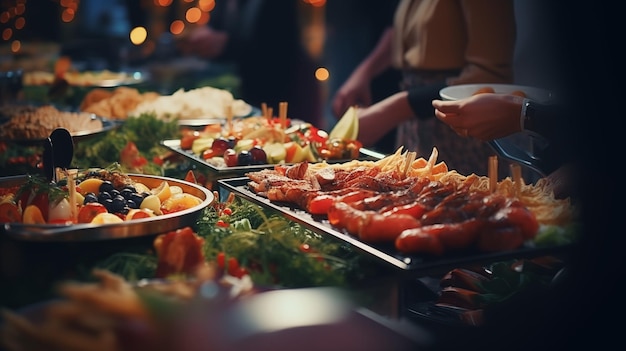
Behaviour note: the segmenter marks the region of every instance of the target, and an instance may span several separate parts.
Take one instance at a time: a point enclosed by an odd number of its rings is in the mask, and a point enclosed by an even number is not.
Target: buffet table
[[[0,234],[0,269],[2,307],[16,310],[56,298],[58,284],[68,280],[91,281],[93,269],[104,267],[131,281],[153,278],[160,262],[155,238],[181,227],[190,227],[208,241],[223,234],[218,227],[223,226],[224,207],[234,212],[236,208],[252,211],[244,216],[252,223],[258,218],[275,218],[284,232],[291,230],[307,239],[281,246],[273,246],[272,255],[283,255],[282,265],[293,265],[290,280],[264,280],[259,285],[270,290],[318,287],[337,285],[350,293],[351,302],[379,316],[396,321],[412,321],[411,325],[428,325],[427,332],[415,331],[422,336],[431,333],[446,333],[451,329],[457,331],[479,326],[482,321],[467,322],[474,309],[436,306],[442,290],[441,281],[446,274],[460,268],[491,273],[494,263],[505,262],[508,268],[522,272],[524,265],[531,267],[545,257],[554,258],[557,268],[566,261],[575,243],[570,241],[562,241],[548,245],[539,245],[531,240],[516,248],[486,252],[471,248],[448,252],[442,255],[399,252],[392,242],[368,242],[329,222],[326,216],[313,215],[293,204],[271,200],[254,191],[249,185],[249,173],[274,168],[275,164],[263,164],[227,167],[210,163],[209,158],[182,146],[184,137],[205,127],[190,129],[180,125],[176,119],[168,121],[144,115],[141,121],[104,119],[106,123],[102,130],[73,136],[73,165],[79,168],[106,167],[113,163],[129,160],[128,153],[132,154],[129,165],[133,173],[157,174],[173,183],[181,181],[209,190],[207,197],[216,196],[215,202],[194,219],[194,223],[185,222],[176,228],[160,230],[151,227],[150,232],[124,237],[110,234],[129,231],[100,230],[92,237],[79,235],[66,230],[66,237],[41,231],[33,233],[26,227],[6,224]],[[0,167],[0,177],[6,181],[7,177],[41,173],[45,150],[45,139],[33,141],[16,140],[0,143],[3,150]],[[370,165],[392,156],[361,148],[354,160],[339,159],[329,163],[342,164],[357,161]],[[173,94],[171,77],[159,77],[163,84],[156,90],[165,95]],[[78,107],[91,89],[86,89],[79,94],[61,100]],[[133,90],[147,91],[157,87],[147,80],[135,83]],[[271,112],[267,123],[282,124],[283,138],[286,129],[284,116],[273,122]],[[232,120],[222,117],[221,129],[232,128]],[[248,223],[248,231],[256,233],[266,230]],[[299,267],[297,262],[304,257],[318,257]],[[43,86],[38,93],[28,92],[33,100],[48,88]],[[207,261],[217,261],[216,252],[208,253]],[[240,257],[241,261],[252,265],[251,257]],[[342,265],[333,266],[337,262],[354,264],[348,269]],[[306,129],[296,128],[304,138]],[[271,256],[269,249],[260,256]],[[215,241],[215,245],[225,245],[223,241]],[[307,131],[318,131],[309,125]],[[555,275],[548,268],[544,273]],[[515,295],[515,289],[505,293]],[[262,110],[257,107],[251,115]],[[425,340],[411,340],[419,344]],[[91,227],[84,232],[90,234]]]

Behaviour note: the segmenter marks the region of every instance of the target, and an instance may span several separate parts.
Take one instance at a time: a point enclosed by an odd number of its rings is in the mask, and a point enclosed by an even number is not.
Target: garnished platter
[[[246,177],[222,179],[217,181],[222,189],[233,193],[266,208],[270,208],[290,219],[314,231],[324,235],[329,235],[374,258],[399,270],[399,274],[406,274],[412,276],[418,276],[433,273],[438,273],[470,263],[489,262],[517,257],[531,257],[561,253],[565,253],[570,249],[570,245],[565,245],[546,247],[535,247],[531,245],[526,245],[514,250],[488,253],[473,251],[451,253],[438,257],[416,254],[403,254],[394,248],[393,243],[367,243],[350,234],[331,225],[325,216],[312,215],[305,211],[288,204],[273,202],[264,197],[258,195],[251,190],[248,185],[250,178]]]
[[[170,139],[161,141],[161,144],[171,150],[183,156],[189,160],[197,163],[208,168],[213,172],[221,174],[243,175],[246,172],[258,170],[273,167],[275,164],[265,164],[242,166],[223,167],[214,165],[201,157],[190,150],[184,150],[181,146],[181,139]],[[385,155],[375,151],[365,148],[360,148],[360,155],[359,159],[368,160],[377,160],[383,158]],[[328,161],[331,162],[342,162],[346,160],[337,160],[335,161]]]
[[[153,235],[189,226],[194,226],[201,212],[215,200],[213,193],[204,187],[182,180],[158,176],[134,174],[129,174],[130,179],[136,182],[141,183],[151,189],[155,189],[165,182],[168,184],[168,188],[179,187],[183,193],[199,198],[199,204],[179,211],[141,218],[135,218],[131,220],[97,223],[91,222],[87,223],[59,224],[36,224],[16,222],[3,223],[0,229],[0,233],[19,240],[47,242],[84,242],[128,238]],[[0,178],[0,188],[7,189],[22,186],[27,180],[27,176],[13,176]]]

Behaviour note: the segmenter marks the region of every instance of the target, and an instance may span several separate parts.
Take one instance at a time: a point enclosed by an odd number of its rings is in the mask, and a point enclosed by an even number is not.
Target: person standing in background
[[[298,4],[297,0],[228,0],[217,2],[210,14],[211,18],[207,26],[196,27],[179,42],[179,48],[183,54],[196,55],[207,59],[234,63],[241,80],[241,99],[254,106],[260,107],[263,102],[278,111],[279,102],[288,102],[288,117],[320,125],[322,117],[320,88],[315,76],[315,64],[304,48],[300,34]]]
[[[350,106],[359,105],[359,138],[365,146],[373,144],[393,128],[398,127],[396,147],[402,146],[427,158],[433,147],[437,147],[440,159],[460,173],[487,175],[488,157],[494,153],[487,143],[476,140],[460,138],[446,125],[435,118],[431,101],[439,96],[439,90],[449,85],[476,83],[511,83],[513,78],[512,63],[515,38],[515,24],[512,1],[475,0],[471,1],[437,0],[402,0],[396,9],[393,28],[389,28],[383,35],[374,51],[357,67],[335,96],[333,103],[333,112],[339,116]],[[370,80],[391,65],[402,72],[402,90],[375,104],[371,104],[369,86]],[[500,176],[508,175],[508,168],[501,163]]]
[[[395,0],[380,1],[376,0],[331,0],[326,2],[325,17],[325,42],[323,64],[328,68],[330,75],[327,81],[327,97],[325,103],[325,111],[327,130],[331,130],[339,116],[335,116],[332,110],[332,99],[340,87],[348,78],[353,69],[372,51],[383,32],[392,25],[393,15],[399,1]],[[401,74],[390,66],[384,72],[373,78],[370,85],[372,102],[377,102],[397,91]],[[389,154],[394,152],[395,138],[395,128],[379,140],[371,148],[384,153]]]

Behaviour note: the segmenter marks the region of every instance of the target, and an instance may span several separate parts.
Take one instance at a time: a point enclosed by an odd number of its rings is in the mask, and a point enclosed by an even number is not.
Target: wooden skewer
[[[76,186],[75,177],[78,172],[77,168],[66,171],[69,195],[70,211],[71,219],[73,222],[77,222],[77,215],[76,190]]]
[[[281,135],[283,142],[285,139],[286,120],[287,118],[287,102],[280,102],[279,105],[279,114],[281,130]]]
[[[494,193],[497,189],[498,175],[498,161],[497,156],[490,156],[489,159],[488,171],[489,173],[489,189],[491,193]]]
[[[514,183],[514,195],[519,198],[521,195],[521,191],[523,183],[523,179],[521,173],[521,166],[518,164],[512,164],[511,163],[510,168]]]
[[[229,136],[233,134],[233,112],[232,105],[228,105],[226,108],[227,126]]]
[[[268,117],[267,105],[264,101],[261,105],[262,112],[262,116],[269,120]]]

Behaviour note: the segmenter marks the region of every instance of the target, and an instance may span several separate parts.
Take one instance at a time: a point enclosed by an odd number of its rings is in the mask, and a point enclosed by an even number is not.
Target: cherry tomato
[[[238,260],[234,257],[229,257],[228,260],[227,264],[228,264],[227,268],[227,272],[229,275],[236,276],[236,275],[240,268]]]
[[[202,158],[206,160],[207,160],[214,157],[220,156],[224,153],[221,154],[219,153],[215,150],[211,148],[208,148],[202,152]]]
[[[225,162],[228,167],[233,167],[238,165],[238,156],[235,150],[230,148],[225,151],[224,150],[223,157]]]
[[[98,202],[89,202],[82,206],[79,211],[77,215],[77,223],[90,223],[96,215],[100,213],[104,213],[108,212],[105,206]]]
[[[180,145],[181,149],[186,150],[191,149],[193,144],[193,141],[199,138],[201,134],[197,131],[185,131],[182,136]]]
[[[20,209],[16,204],[8,202],[0,203],[0,223],[15,223],[22,222],[21,213]]]
[[[219,268],[224,269],[225,265],[226,258],[225,257],[225,253],[223,252],[219,252],[216,257],[216,261]]]

